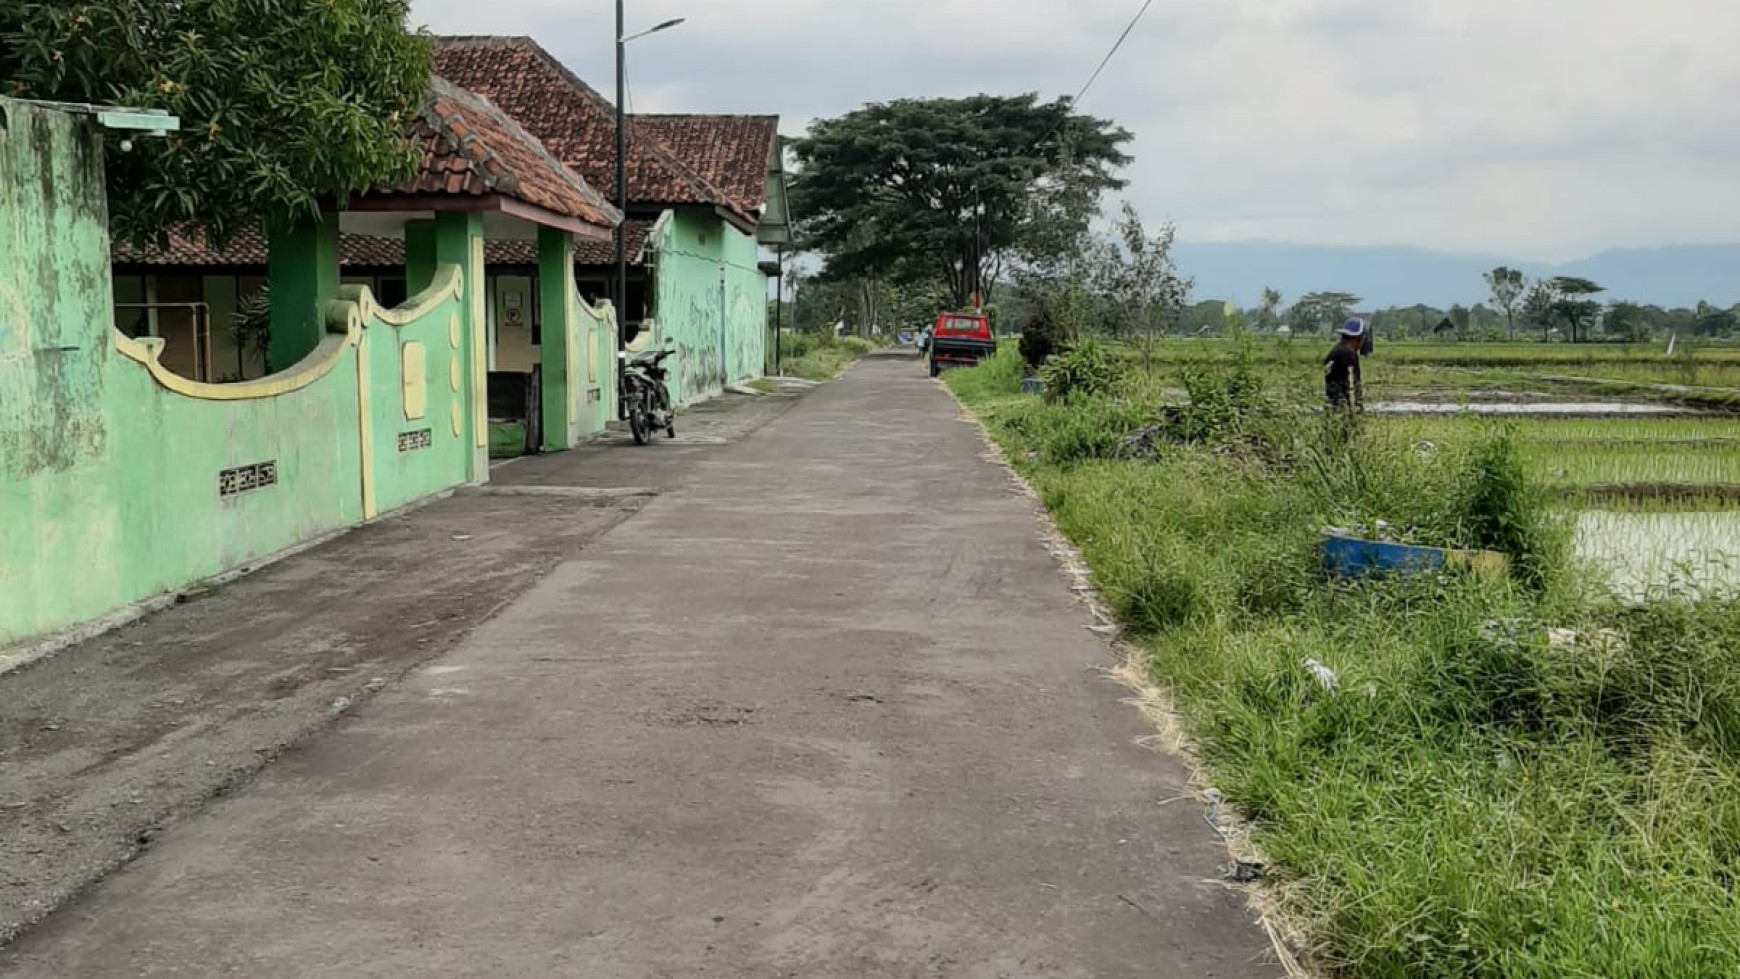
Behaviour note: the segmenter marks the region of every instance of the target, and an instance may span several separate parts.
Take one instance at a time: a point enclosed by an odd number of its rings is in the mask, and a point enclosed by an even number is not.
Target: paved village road
[[[592,451],[508,466],[503,481],[582,484],[620,457],[669,491],[569,559],[453,649],[284,757],[248,786],[168,831],[151,849],[0,954],[0,975],[56,977],[803,977],[1270,977],[1280,974],[1238,894],[1217,884],[1224,857],[1198,809],[1180,801],[1181,767],[1136,745],[1143,722],[1098,668],[1109,662],[1036,535],[1032,513],[951,402],[910,359],[873,358],[738,443]]]

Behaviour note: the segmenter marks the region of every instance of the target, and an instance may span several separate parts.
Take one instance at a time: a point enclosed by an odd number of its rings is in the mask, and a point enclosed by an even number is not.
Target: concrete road
[[[1134,744],[1144,725],[1098,668],[1109,662],[1036,535],[1032,514],[951,402],[910,360],[872,359],[741,442],[671,456],[665,494],[563,564],[454,648],[268,768],[254,783],[166,833],[148,852],[0,954],[0,975],[58,977],[804,977],[1266,977],[1280,974],[1237,894],[1218,883],[1224,857],[1197,807],[1181,802],[1182,769]],[[583,483],[611,458],[596,452],[536,462],[539,484]]]

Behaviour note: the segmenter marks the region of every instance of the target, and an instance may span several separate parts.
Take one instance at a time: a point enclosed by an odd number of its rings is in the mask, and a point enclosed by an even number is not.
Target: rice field
[[[1509,425],[1517,435],[1529,473],[1577,524],[1578,552],[1608,572],[1617,591],[1631,596],[1649,593],[1649,588],[1740,587],[1740,560],[1729,560],[1740,542],[1740,343],[1679,345],[1670,356],[1666,344],[1386,343],[1381,337],[1363,369],[1369,423],[1418,444],[1471,445],[1487,425]],[[1322,398],[1321,361],[1331,342],[1326,338],[1295,337],[1289,340],[1255,338],[1247,350],[1265,370],[1272,389],[1305,403]],[[1153,348],[1153,380],[1173,394],[1193,362],[1228,354],[1234,346],[1226,340],[1168,340]],[[1124,356],[1140,362],[1141,350],[1125,345]]]
[[[1740,593],[1740,416],[1690,414],[1663,418],[1604,417],[1598,418],[1520,417],[1497,420],[1466,416],[1375,419],[1385,430],[1420,444],[1453,445],[1474,440],[1485,426],[1506,425],[1514,431],[1531,475],[1552,493],[1576,527],[1576,553],[1603,571],[1615,592],[1628,599]]]
[[[1740,595],[1740,511],[1632,512],[1593,510],[1578,514],[1575,543],[1577,553],[1606,571],[1609,583],[1622,598],[1635,601]]]
[[[1634,389],[1655,385],[1690,387],[1719,402],[1730,396],[1740,400],[1740,344],[1705,342],[1678,345],[1670,355],[1666,343],[1635,344],[1453,343],[1385,342],[1380,336],[1367,383],[1382,398],[1429,388],[1464,393],[1498,390],[1524,396],[1529,393],[1564,394],[1605,392],[1618,397],[1649,397],[1649,392]],[[1307,375],[1313,373],[1333,341],[1329,338],[1300,336],[1289,339],[1257,338],[1253,348],[1260,361]],[[1150,356],[1162,368],[1230,350],[1229,341],[1171,339],[1156,344]],[[1139,361],[1142,355],[1136,345],[1126,345],[1126,356]]]

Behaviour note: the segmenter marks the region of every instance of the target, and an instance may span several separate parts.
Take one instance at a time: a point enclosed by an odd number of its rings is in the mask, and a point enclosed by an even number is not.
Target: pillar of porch
[[[325,304],[339,295],[339,221],[336,214],[322,214],[268,227],[268,278],[270,301],[269,369],[274,372],[288,369],[308,355],[318,346],[325,332]]]
[[[456,427],[468,454],[468,479],[473,485],[487,482],[489,473],[487,396],[486,297],[482,219],[480,214],[445,212],[437,215],[434,224],[435,258],[438,265],[456,264],[462,271],[463,295],[459,317],[458,350],[464,382],[457,405]]]
[[[574,447],[577,436],[576,399],[579,383],[576,357],[579,352],[573,282],[574,253],[572,238],[568,233],[547,227],[539,227],[539,286],[540,352],[544,448],[548,451],[559,451]]]

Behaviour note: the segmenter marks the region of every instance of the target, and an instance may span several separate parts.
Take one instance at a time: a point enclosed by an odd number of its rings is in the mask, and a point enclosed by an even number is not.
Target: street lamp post
[[[616,151],[615,168],[616,202],[620,218],[614,237],[616,273],[615,303],[618,322],[615,341],[618,418],[622,417],[623,372],[622,353],[625,348],[624,331],[626,327],[627,299],[627,254],[626,250],[627,218],[626,151],[626,46],[629,41],[678,26],[685,21],[681,18],[666,21],[648,30],[631,36],[626,34],[625,15],[625,0],[616,0]]]

